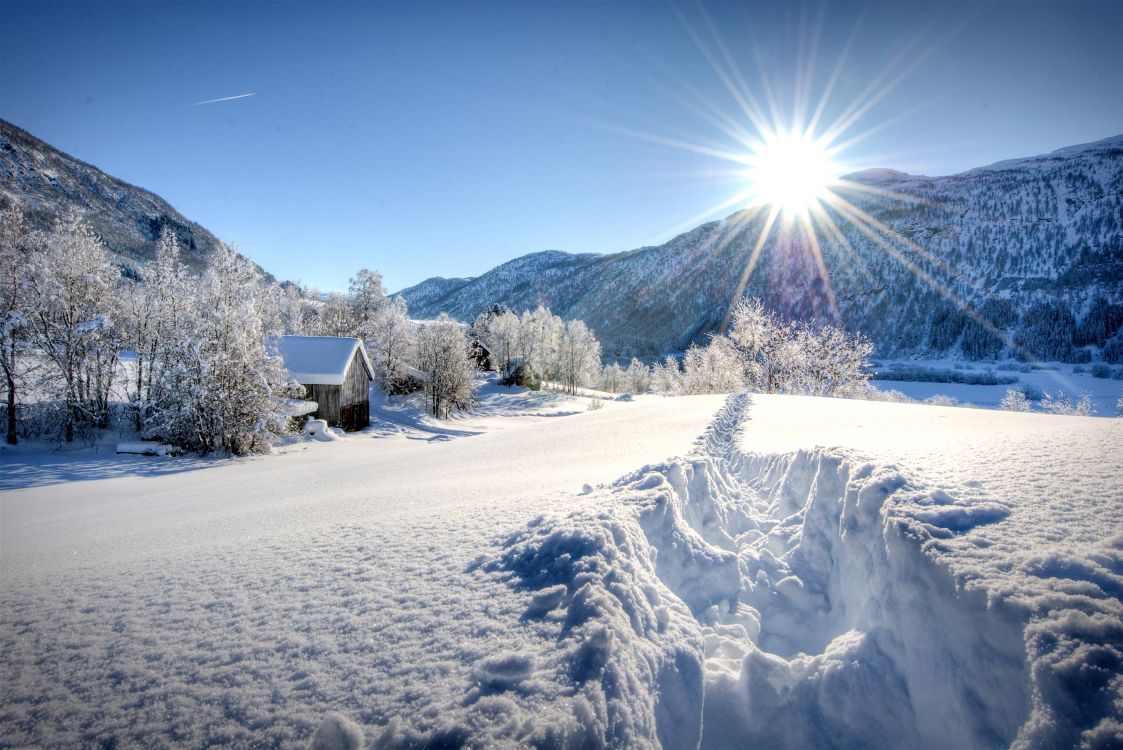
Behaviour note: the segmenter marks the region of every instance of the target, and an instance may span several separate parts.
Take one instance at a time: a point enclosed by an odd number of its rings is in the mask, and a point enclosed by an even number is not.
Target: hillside
[[[73,210],[80,212],[104,241],[125,276],[142,279],[145,267],[154,256],[156,242],[165,227],[170,227],[177,237],[185,264],[196,271],[201,269],[219,241],[210,231],[184,217],[158,195],[115,178],[97,168],[64,153],[8,122],[0,119],[0,209],[15,205],[23,207],[33,228],[49,232],[54,229],[60,217]]]
[[[818,231],[824,266],[835,303],[833,307],[807,242],[768,239],[746,290],[789,318],[835,320],[871,336],[879,354],[933,354],[982,358],[1014,353],[1027,358],[1076,360],[1098,356],[1097,350],[1116,337],[1109,359],[1123,353],[1118,333],[1123,316],[1123,135],[1034,157],[1007,161],[945,177],[922,177],[880,168],[849,176],[855,187],[837,189],[838,194],[894,233],[886,236],[857,226],[833,208],[829,213],[840,232]],[[444,312],[468,320],[493,302],[520,309],[546,304],[563,317],[584,319],[601,337],[607,356],[651,356],[682,349],[719,327],[764,223],[764,216],[744,210],[721,221],[706,223],[663,244],[611,255],[572,255],[555,251],[524,256],[469,280],[431,279],[399,292],[417,318]],[[1012,350],[987,330],[991,325],[1002,331]],[[948,298],[967,303],[967,314]],[[988,324],[972,321],[973,312]]]

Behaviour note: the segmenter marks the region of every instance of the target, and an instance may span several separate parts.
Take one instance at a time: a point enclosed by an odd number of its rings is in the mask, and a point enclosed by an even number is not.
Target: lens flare
[[[735,192],[674,226],[674,233],[683,232],[729,208],[743,209],[726,218],[730,231],[718,233],[696,252],[718,251],[744,232],[756,233],[719,331],[726,332],[734,306],[745,292],[769,243],[795,253],[805,253],[829,315],[841,319],[824,255],[841,256],[871,282],[877,279],[849,238],[856,236],[891,257],[931,290],[1018,353],[1017,344],[957,293],[945,280],[957,275],[938,254],[902,235],[861,208],[862,198],[883,198],[900,203],[930,205],[928,198],[854,177],[864,167],[845,158],[848,149],[931,104],[927,101],[858,132],[855,127],[947,40],[938,39],[924,50],[924,34],[906,41],[857,94],[839,102],[839,88],[851,49],[859,42],[859,20],[814,100],[817,49],[827,10],[824,4],[808,29],[806,16],[800,15],[800,38],[792,72],[793,91],[789,101],[779,92],[766,66],[767,58],[753,42],[752,70],[758,71],[757,85],[751,86],[720,30],[700,3],[692,16],[673,3],[671,10],[736,107],[731,113],[707,91],[671,75],[682,83],[680,103],[728,139],[698,141],[601,123],[591,124],[635,138],[727,161],[733,165],[726,173],[737,181]],[[705,171],[706,179],[713,179],[713,170]]]
[[[752,157],[748,178],[755,201],[778,208],[789,218],[805,214],[825,198],[836,177],[837,168],[831,161],[823,144],[806,135],[790,133],[781,133],[764,139]]]

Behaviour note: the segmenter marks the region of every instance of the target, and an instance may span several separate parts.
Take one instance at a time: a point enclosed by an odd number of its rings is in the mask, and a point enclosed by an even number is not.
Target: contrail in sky
[[[256,93],[248,93],[244,94],[219,98],[193,103],[192,106],[195,106],[213,103],[234,100],[254,96]]]

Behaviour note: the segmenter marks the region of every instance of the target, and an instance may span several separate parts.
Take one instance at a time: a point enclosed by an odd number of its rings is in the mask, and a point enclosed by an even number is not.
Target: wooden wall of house
[[[349,406],[369,403],[369,387],[371,380],[368,376],[361,354],[357,348],[348,369],[342,387],[342,406]]]
[[[341,386],[334,385],[305,384],[307,392],[306,398],[317,403],[318,407],[312,417],[325,420],[329,425],[337,427],[341,426]]]
[[[369,387],[371,380],[363,363],[361,355],[357,350],[353,359],[349,366],[342,385],[327,385],[305,384],[308,399],[317,402],[318,408],[312,417],[325,420],[330,426],[340,427],[348,431],[366,428],[369,424]]]

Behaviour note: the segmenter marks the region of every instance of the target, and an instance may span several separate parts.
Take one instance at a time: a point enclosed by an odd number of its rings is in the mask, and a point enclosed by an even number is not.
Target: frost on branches
[[[108,427],[110,415],[110,396],[117,370],[122,328],[117,324],[114,293],[120,274],[111,264],[104,243],[76,213],[64,219],[63,231],[53,235],[33,257],[24,280],[27,292],[24,316],[28,322],[33,346],[46,365],[36,382],[37,389],[63,406],[58,426],[67,442],[74,441],[76,432]]]
[[[1032,411],[1032,406],[1024,390],[1020,388],[1011,388],[1007,390],[1001,402],[1000,407],[1003,410],[1019,412],[1027,412]]]
[[[260,276],[254,267],[230,248],[221,245],[198,285],[192,305],[169,336],[156,360],[156,385],[150,399],[152,412],[146,423],[146,433],[174,444],[204,453],[217,450],[239,453],[267,450],[273,436],[284,431],[284,417],[277,412],[278,398],[303,395],[284,369],[280,358],[266,351],[260,293]]]
[[[547,380],[560,384],[565,392],[576,393],[578,387],[597,383],[601,376],[601,346],[594,333],[582,320],[564,321],[545,307],[540,306],[533,311],[525,311],[519,315],[510,310],[490,309],[476,318],[472,328],[491,348],[494,367],[506,377],[511,375],[515,366],[521,363],[528,363]]]
[[[448,418],[453,407],[463,410],[469,408],[472,402],[476,369],[473,361],[468,358],[468,341],[461,325],[442,313],[436,321],[422,326],[417,334],[417,358],[418,368],[424,375],[424,390],[430,411],[436,418]]]
[[[649,388],[655,392],[681,394],[722,393],[748,389],[760,392],[790,393],[825,396],[846,395],[863,391],[869,379],[868,366],[872,345],[863,335],[849,333],[833,325],[813,326],[797,323],[783,323],[757,299],[741,300],[732,311],[730,333],[726,336],[714,335],[706,347],[692,346],[684,355],[681,367],[672,356],[653,366],[649,374]],[[629,376],[630,388],[639,381]],[[629,372],[639,363],[633,362]]]

